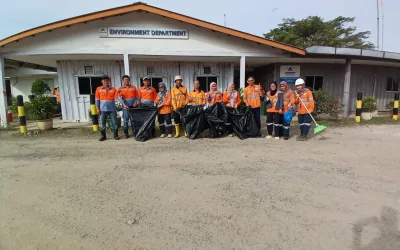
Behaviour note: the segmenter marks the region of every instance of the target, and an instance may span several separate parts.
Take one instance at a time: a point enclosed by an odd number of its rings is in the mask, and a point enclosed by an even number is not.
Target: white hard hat
[[[301,85],[305,84],[305,81],[301,78],[297,79],[295,82],[295,86]]]
[[[182,77],[180,75],[176,75],[175,78],[174,82],[175,81],[178,80],[182,80]]]

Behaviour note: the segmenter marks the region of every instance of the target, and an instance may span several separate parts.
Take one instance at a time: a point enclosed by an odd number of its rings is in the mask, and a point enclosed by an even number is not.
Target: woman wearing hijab
[[[158,110],[158,118],[159,126],[161,133],[161,138],[164,138],[166,133],[168,134],[168,138],[172,138],[172,133],[171,112],[171,95],[167,90],[166,85],[164,82],[160,82],[159,85],[159,92],[157,95],[155,102],[157,104]]]
[[[223,96],[223,94],[219,91],[218,91],[217,87],[217,83],[213,82],[211,82],[210,85],[210,90],[206,95],[207,106],[208,105],[212,105],[218,102],[222,102]]]
[[[283,114],[289,111],[289,112],[293,112],[291,108],[295,103],[295,95],[293,91],[289,88],[287,82],[283,81],[280,84],[280,91],[282,92],[283,96],[283,108],[282,110]],[[282,119],[283,127],[283,134],[284,140],[288,140],[289,139],[290,127],[290,121],[286,121],[285,119]]]
[[[235,90],[235,86],[233,83],[229,83],[227,90],[224,94],[223,97],[223,103],[228,107],[237,109],[237,108],[240,104],[241,103],[240,94],[239,92]]]
[[[280,132],[280,127],[282,127],[282,123],[281,120],[282,116],[281,115],[283,112],[283,98],[282,93],[278,92],[277,84],[274,80],[270,85],[269,90],[266,95],[265,100],[265,101],[267,105],[267,129],[268,135],[265,137],[268,139],[272,139],[273,132],[274,130],[274,134],[275,140],[279,140]]]

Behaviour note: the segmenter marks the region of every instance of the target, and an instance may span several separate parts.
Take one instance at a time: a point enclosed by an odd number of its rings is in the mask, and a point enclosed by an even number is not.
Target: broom
[[[316,126],[314,129],[314,134],[316,134],[323,131],[328,128],[326,126],[320,125],[316,122],[314,118],[311,114],[306,105],[305,106],[302,100],[297,92],[298,91],[294,91],[297,97],[305,108],[308,113],[312,119]]]

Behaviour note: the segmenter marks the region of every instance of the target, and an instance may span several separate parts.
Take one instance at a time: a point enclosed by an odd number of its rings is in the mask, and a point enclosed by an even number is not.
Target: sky
[[[369,40],[376,45],[377,41],[377,0],[266,0],[203,0],[199,1],[187,0],[141,0],[147,4],[217,24],[224,25],[224,13],[226,17],[226,26],[235,29],[260,36],[274,28],[285,18],[303,19],[311,15],[317,15],[329,20],[341,15],[348,17],[356,17],[354,25],[361,31],[371,31],[371,36]],[[42,0],[18,0],[8,1],[4,7],[5,0],[0,0],[0,39],[4,38],[22,31],[52,22],[80,15],[133,3],[134,0]],[[384,26],[383,51],[400,52],[400,33],[397,28],[400,24],[400,19],[398,15],[400,8],[400,0],[383,0]]]

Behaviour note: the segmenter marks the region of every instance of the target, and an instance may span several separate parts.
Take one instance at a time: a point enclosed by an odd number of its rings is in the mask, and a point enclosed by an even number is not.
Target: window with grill
[[[147,70],[147,75],[150,76],[155,74],[155,72],[154,67],[148,67]]]
[[[387,79],[386,90],[388,92],[398,92],[399,90],[399,78],[395,79],[397,78],[392,77],[388,77]]]
[[[78,87],[79,95],[87,95],[94,94],[97,88],[97,87],[102,86],[101,79],[103,78],[100,76],[98,77],[78,77]]]
[[[93,66],[84,66],[84,74],[87,75],[93,75],[94,73]]]
[[[211,74],[211,67],[207,66],[205,66],[204,69],[204,74],[209,75],[207,74]]]
[[[314,91],[322,89],[324,79],[323,76],[306,76],[305,82],[306,82],[305,86],[311,90]]]

